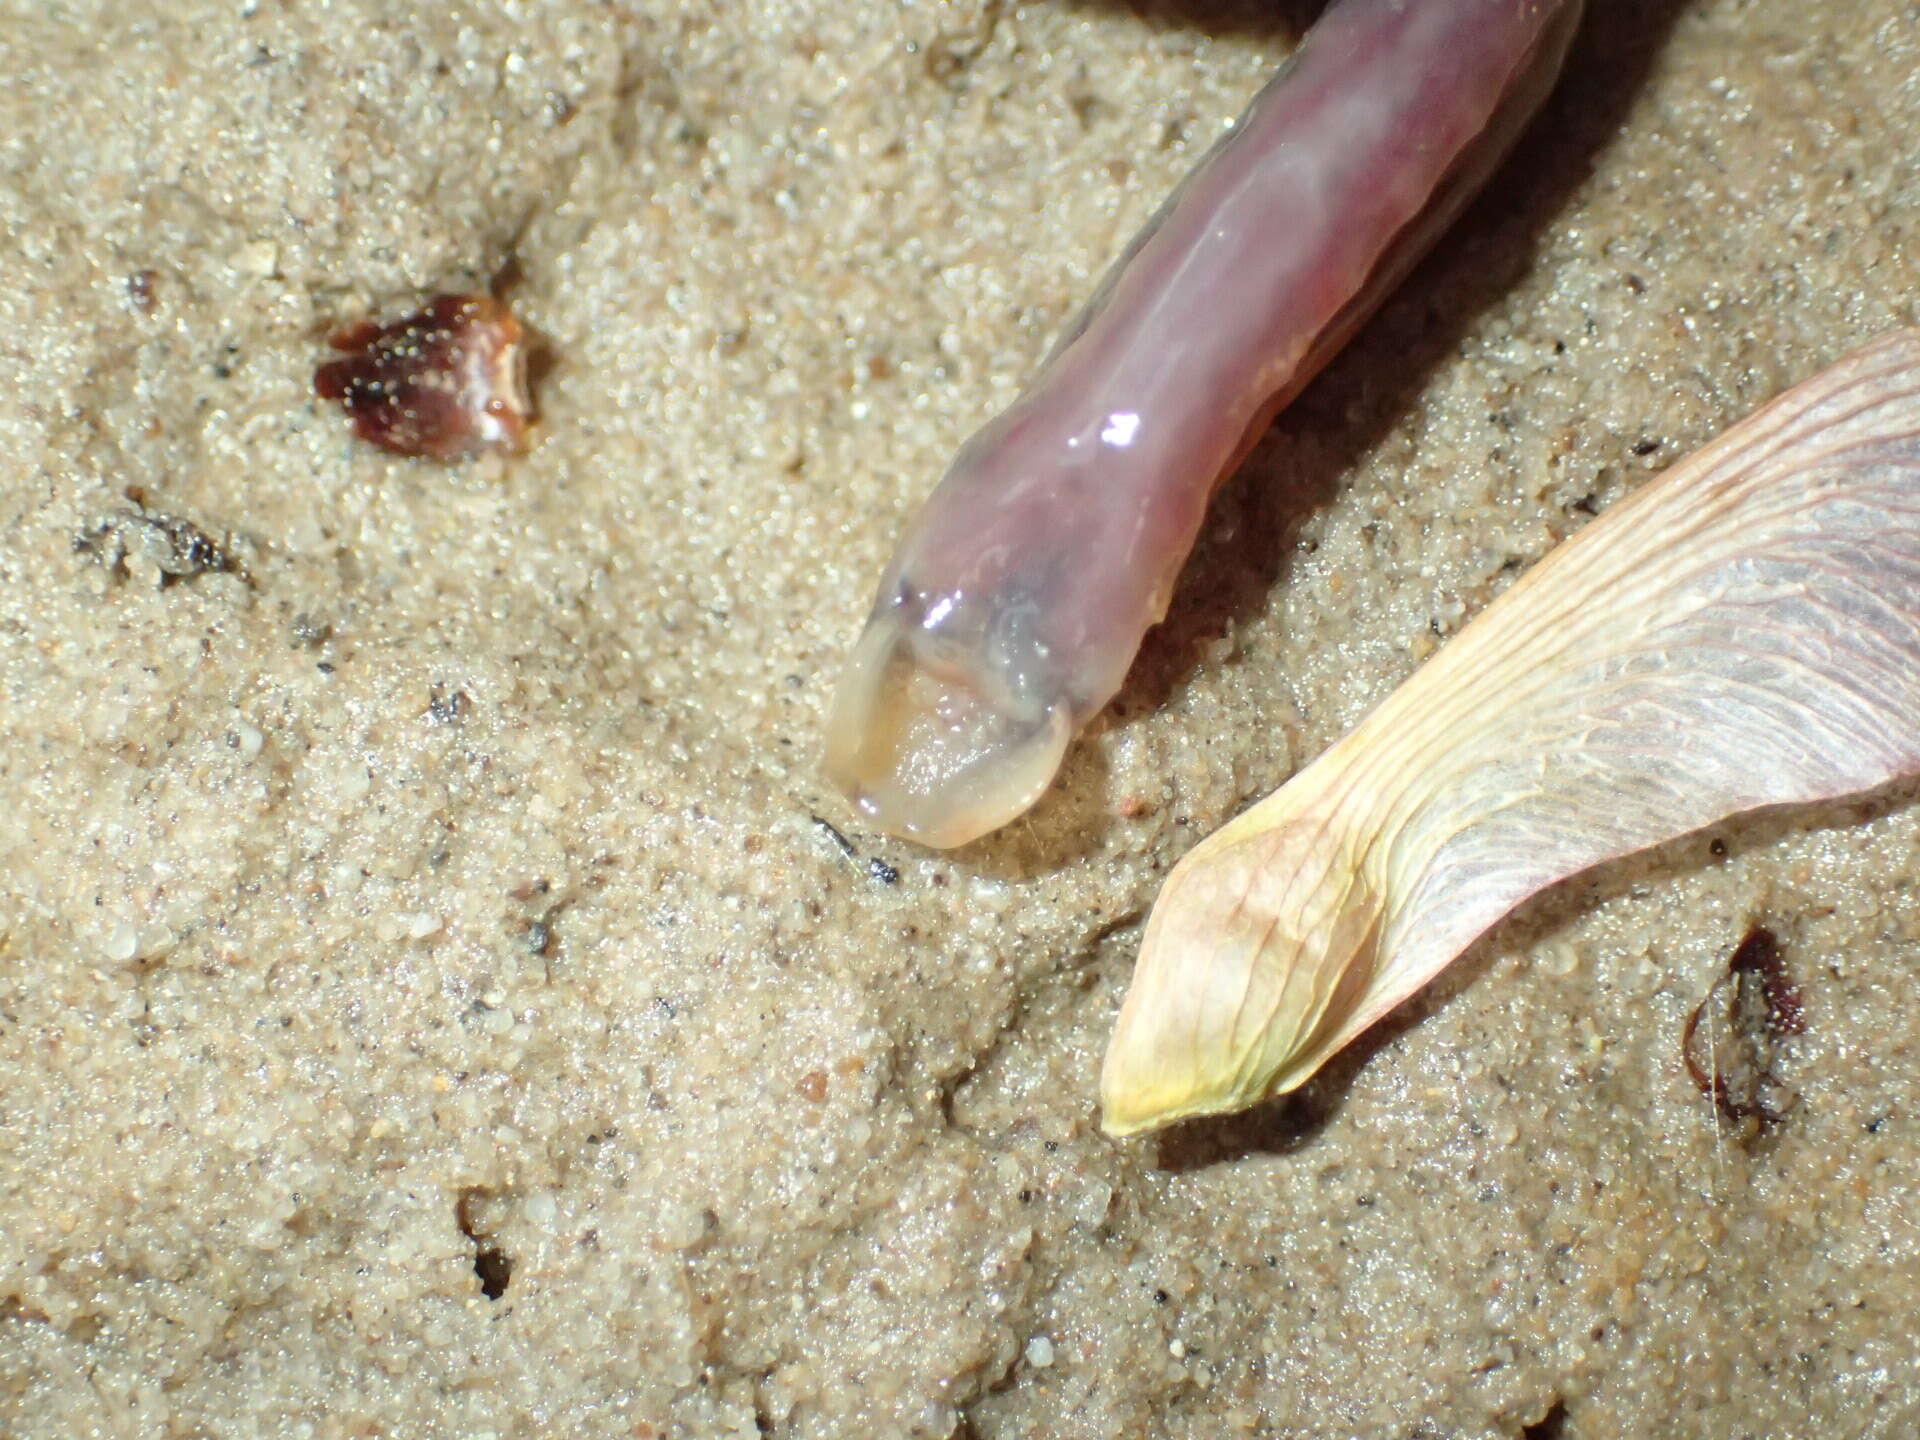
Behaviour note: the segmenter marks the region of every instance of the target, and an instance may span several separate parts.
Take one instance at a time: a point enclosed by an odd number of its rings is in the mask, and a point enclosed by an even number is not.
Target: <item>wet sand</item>
[[[1298,1097],[1240,1118],[1114,1143],[1096,1129],[1095,1072],[1149,903],[1174,858],[1330,742],[1553,543],[1763,400],[1916,311],[1920,24],[1893,0],[1636,0],[1592,7],[1563,88],[1490,193],[1281,423],[1221,497],[1195,563],[1124,694],[1029,821],[946,856],[863,832],[814,771],[829,688],[899,526],[965,435],[1006,402],[1112,256],[1293,42],[1307,5],[1073,3],[461,4],[399,24],[377,3],[0,4],[0,806],[0,1436],[429,1437],[1355,1437],[1906,1436],[1920,1423],[1920,998],[1920,788],[1725,827],[1571,883],[1532,903]],[[445,466],[382,455],[310,392],[330,331],[511,272],[515,311],[547,341],[541,443],[520,460]],[[1774,1058],[1787,1117],[1761,1134],[1718,1118],[1682,1063],[1683,1027],[1754,923],[1776,931],[1809,1022]]]

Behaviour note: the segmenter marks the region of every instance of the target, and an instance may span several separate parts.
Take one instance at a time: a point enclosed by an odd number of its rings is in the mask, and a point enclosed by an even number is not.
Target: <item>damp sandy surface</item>
[[[1566,86],[1489,196],[1294,410],[1220,500],[1199,559],[1121,701],[1029,822],[939,857],[861,831],[814,774],[828,688],[898,526],[964,435],[1005,402],[1113,253],[1291,45],[1306,5],[782,0],[454,4],[400,25],[376,0],[0,4],[0,1184],[0,1433],[10,1437],[1114,1437],[1904,1437],[1920,1426],[1920,1003],[1917,791],[1727,827],[1565,886],[1529,906],[1299,1098],[1243,1118],[1115,1144],[1094,1126],[1095,1069],[1157,882],[1196,838],[1324,747],[1552,543],[1777,390],[1916,311],[1920,20],[1896,0],[1638,0],[1593,6]],[[310,395],[327,332],[511,267],[516,311],[548,339],[542,443],[521,461],[439,467],[370,450]],[[1773,926],[1808,1020],[1769,1060],[1788,1115],[1763,1133],[1718,1120],[1682,1064],[1684,1023],[1756,921]]]

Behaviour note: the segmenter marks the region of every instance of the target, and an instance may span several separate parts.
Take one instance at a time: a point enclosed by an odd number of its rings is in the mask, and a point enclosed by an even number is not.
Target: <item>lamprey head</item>
[[[1039,799],[1058,768],[1074,728],[1070,707],[1063,699],[1044,695],[1045,654],[1017,615],[975,623],[961,602],[926,604],[910,598],[877,610],[853,650],[830,714],[823,767],[826,775],[877,828],[931,847],[951,848],[980,837],[1020,815]]]

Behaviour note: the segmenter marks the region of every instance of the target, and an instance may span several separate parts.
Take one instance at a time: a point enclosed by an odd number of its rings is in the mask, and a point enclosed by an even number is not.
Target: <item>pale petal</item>
[[[1541,888],[1602,862],[1759,807],[1847,796],[1920,771],[1920,330],[1884,337],[1761,411],[1612,510],[1539,564],[1351,733],[1275,795],[1194,850],[1173,873],[1153,916],[1102,1079],[1108,1128],[1124,1133],[1190,1114],[1237,1108],[1300,1084],[1333,1052],[1425,983],[1505,913]],[[1256,945],[1223,895],[1274,908]],[[1257,1033],[1245,1023],[1249,1008],[1271,1013]],[[1296,1000],[1341,992],[1337,1008]],[[1378,945],[1350,948],[1343,937],[1371,934]]]

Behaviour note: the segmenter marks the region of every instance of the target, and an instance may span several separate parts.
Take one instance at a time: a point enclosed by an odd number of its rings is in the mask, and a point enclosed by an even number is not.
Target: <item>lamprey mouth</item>
[[[897,610],[875,615],[853,650],[829,719],[823,767],[825,775],[875,827],[932,848],[955,848],[1002,826],[1030,808],[1044,792],[1060,765],[1074,728],[1066,705],[1025,703],[971,654],[943,652]]]

